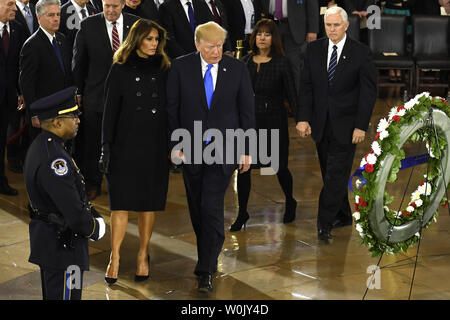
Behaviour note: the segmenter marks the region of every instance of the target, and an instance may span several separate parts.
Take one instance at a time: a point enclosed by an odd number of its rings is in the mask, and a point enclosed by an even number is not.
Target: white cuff
[[[103,218],[96,218],[97,221],[99,225],[99,236],[97,240],[99,240],[104,236],[105,232],[105,223]]]

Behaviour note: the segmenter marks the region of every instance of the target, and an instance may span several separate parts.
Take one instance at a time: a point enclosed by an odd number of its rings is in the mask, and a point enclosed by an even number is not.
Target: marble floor
[[[291,149],[289,163],[294,179],[294,195],[298,202],[297,217],[293,223],[283,225],[284,200],[276,176],[260,176],[258,170],[253,170],[251,195],[249,203],[250,220],[245,231],[231,233],[227,230],[237,214],[237,199],[235,177],[228,188],[225,201],[225,217],[226,239],[219,260],[218,272],[214,278],[214,291],[208,295],[198,294],[193,270],[196,262],[196,241],[190,221],[181,174],[171,174],[166,211],[157,214],[150,247],[151,262],[150,279],[141,283],[134,282],[138,244],[137,213],[131,213],[126,236],[121,251],[121,261],[118,282],[112,286],[105,285],[104,274],[109,258],[110,236],[108,229],[104,238],[97,242],[90,242],[91,270],[84,275],[83,300],[185,300],[225,299],[260,300],[272,299],[283,300],[317,300],[340,299],[361,300],[365,293],[369,267],[378,263],[378,258],[371,257],[354,227],[348,226],[333,230],[334,239],[329,245],[317,241],[316,220],[318,198],[322,182],[314,145],[312,139],[301,139],[295,134],[294,121],[290,118]],[[40,276],[38,267],[28,262],[29,246],[27,198],[22,174],[7,173],[11,185],[19,190],[19,197],[0,196],[0,300],[41,300]],[[418,300],[434,299],[443,300],[450,299],[450,279],[447,274],[450,267],[450,218],[447,208],[440,208],[439,218],[423,234],[410,298]],[[366,300],[396,299],[408,299],[417,251],[416,245],[405,254],[383,257],[378,287],[367,291]],[[386,97],[377,101],[368,132],[368,139],[357,147],[353,169],[358,168],[361,157],[368,152],[380,117],[385,116],[390,107],[399,104],[399,98]],[[102,195],[93,202],[108,224],[110,219],[107,195],[104,189]],[[406,177],[401,176],[392,192],[399,194]]]

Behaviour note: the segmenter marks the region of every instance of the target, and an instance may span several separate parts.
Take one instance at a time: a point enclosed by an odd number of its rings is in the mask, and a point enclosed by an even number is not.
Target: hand
[[[360,142],[364,141],[365,137],[365,131],[355,128],[353,133],[352,142],[354,144],[360,143]]]
[[[184,155],[182,151],[180,150],[172,150],[170,157],[171,162],[176,166],[183,164],[186,160]]]
[[[308,122],[304,121],[300,121],[302,122],[298,122],[296,126],[296,129],[300,136],[300,137],[304,138],[308,137],[311,133],[311,128]]]
[[[249,170],[252,162],[252,160],[251,156],[245,155],[241,155],[240,159],[239,168],[239,173],[243,173]]]
[[[40,128],[40,122],[37,116],[34,116],[31,118],[32,126],[36,128]]]
[[[109,174],[109,168],[110,158],[109,145],[106,144],[102,146],[101,155],[98,164],[99,171],[104,174]]]
[[[82,95],[77,95],[76,97],[79,109],[81,108],[82,104]]]
[[[363,18],[361,17],[365,17],[369,14],[365,11],[360,11],[360,17]]]
[[[18,103],[17,110],[20,111],[24,109],[25,107],[25,105],[23,95],[20,95],[18,98]]]
[[[317,33],[307,33],[306,36],[306,42],[309,42],[307,43],[317,40]]]

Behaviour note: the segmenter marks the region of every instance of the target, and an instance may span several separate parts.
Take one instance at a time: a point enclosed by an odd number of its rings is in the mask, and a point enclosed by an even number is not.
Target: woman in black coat
[[[114,283],[117,279],[121,244],[125,235],[128,219],[128,211],[139,211],[140,248],[137,259],[137,271],[135,281],[148,279],[150,261],[148,246],[154,223],[154,211],[163,211],[165,207],[168,184],[168,159],[167,116],[165,108],[165,84],[170,63],[164,51],[166,31],[152,20],[140,19],[133,25],[127,38],[114,55],[113,63],[106,84],[102,134],[102,154],[99,164],[102,171],[106,173],[111,213],[111,255],[105,278],[108,283]]]
[[[268,143],[267,150],[271,150],[270,142],[271,130],[278,130],[280,138],[277,142],[279,146],[279,155],[270,155],[271,158],[279,156],[279,167],[277,173],[277,177],[286,199],[283,222],[288,223],[294,220],[297,203],[293,196],[293,183],[292,176],[288,168],[289,141],[287,112],[284,103],[286,97],[292,110],[297,110],[297,97],[294,80],[289,61],[284,54],[280,38],[275,21],[263,18],[256,24],[250,38],[250,46],[253,53],[243,58],[246,63],[251,77],[255,96],[255,107],[256,129],[268,129]],[[251,185],[251,169],[246,172],[238,175],[237,182],[239,209],[238,217],[231,227],[229,231],[239,231],[249,218],[247,207]],[[256,167],[264,166],[257,159]]]

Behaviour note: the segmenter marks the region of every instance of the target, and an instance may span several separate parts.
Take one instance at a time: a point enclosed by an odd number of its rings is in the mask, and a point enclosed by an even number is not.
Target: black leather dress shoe
[[[352,225],[352,220],[347,220],[343,221],[338,219],[333,222],[333,228],[337,228],[347,226]]]
[[[198,277],[198,291],[201,292],[205,293],[212,292],[213,288],[212,283],[212,275],[208,274],[203,274]]]
[[[10,187],[8,183],[6,182],[2,182],[4,183],[0,183],[0,194],[3,194],[13,196],[18,195],[18,191],[15,189]]]
[[[318,233],[318,239],[320,240],[327,241],[333,238],[330,232],[330,231],[323,229],[324,230],[319,230]]]

